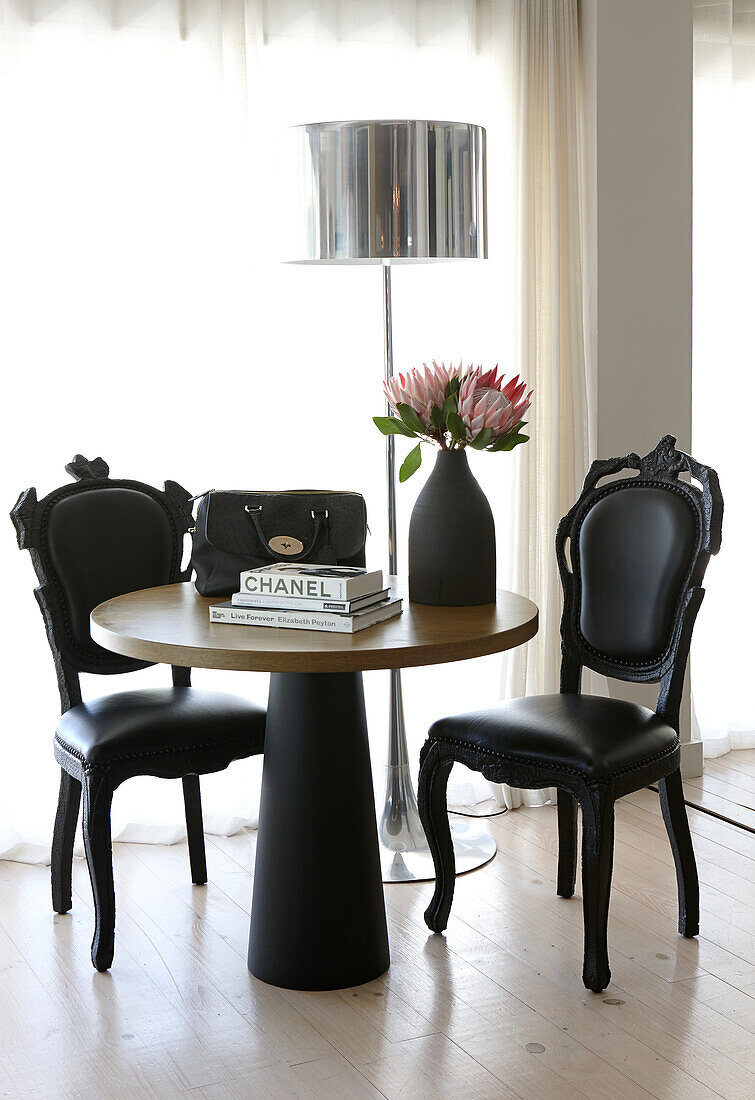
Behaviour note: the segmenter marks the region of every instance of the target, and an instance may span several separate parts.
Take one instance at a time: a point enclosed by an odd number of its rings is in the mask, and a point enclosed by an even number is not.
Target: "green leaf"
[[[450,432],[454,441],[458,443],[466,441],[466,428],[461,418],[457,412],[449,412],[446,421]]]
[[[510,451],[520,444],[527,442],[531,438],[527,435],[515,432],[499,438],[493,445],[488,448],[491,452],[506,451]]]
[[[445,393],[447,397],[458,393],[462,381],[457,377],[452,377],[449,381],[445,388]]]
[[[439,434],[443,436],[446,429],[442,411],[438,406],[434,404],[431,410],[431,418]]]
[[[403,403],[398,403],[396,408],[404,424],[414,432],[418,434],[427,434],[426,430],[416,411],[410,405]]]
[[[447,396],[440,414],[447,425],[449,413],[458,413],[458,398],[456,393],[452,393]]]
[[[487,427],[480,430],[480,431],[469,444],[474,449],[482,450],[487,446],[491,439],[492,431],[489,427]]]
[[[417,443],[417,446],[410,451],[406,457],[399,470],[399,482],[403,483],[421,466],[421,445]]]
[[[380,431],[385,435],[395,434],[416,439],[415,433],[400,420],[389,416],[383,417],[373,417],[373,421]]]
[[[518,434],[512,441],[510,449],[512,449],[520,444],[526,443],[530,438],[530,436],[523,434]]]

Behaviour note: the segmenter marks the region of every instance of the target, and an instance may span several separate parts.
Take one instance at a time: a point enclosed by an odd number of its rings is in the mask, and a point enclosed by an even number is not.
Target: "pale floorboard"
[[[73,913],[61,918],[50,911],[49,869],[0,861],[0,1097],[237,1098],[470,1098],[656,1098],[673,1100],[718,1097],[734,1100],[755,1097],[755,836],[697,810],[689,810],[701,878],[702,934],[691,942],[676,935],[676,881],[656,794],[645,789],[618,805],[610,931],[613,983],[601,996],[589,995],[581,985],[582,922],[580,896],[565,902],[554,895],[557,828],[552,808],[524,810],[487,820],[500,852],[488,867],[459,879],[449,928],[443,937],[428,934],[421,917],[432,887],[397,885],[386,888],[392,962],[388,975],[357,989],[316,994],[279,990],[252,979],[245,964],[255,833],[207,840],[210,883],[202,889],[190,884],[186,846],[115,845],[117,932],[115,964],[110,975],[95,974],[89,962],[92,916],[90,888],[84,861],[75,860]],[[687,794],[755,814],[755,754],[749,751],[712,762],[703,780],[687,783]]]
[[[715,759],[705,761],[704,775],[684,782],[687,800],[755,830],[755,750],[738,750]]]

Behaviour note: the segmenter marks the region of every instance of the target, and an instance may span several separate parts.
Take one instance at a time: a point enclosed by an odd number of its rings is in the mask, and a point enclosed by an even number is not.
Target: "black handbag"
[[[192,537],[192,564],[197,591],[204,596],[229,595],[239,590],[240,572],[276,562],[329,564],[363,566],[367,526],[366,503],[359,493],[303,490],[280,492],[226,491],[212,490],[201,496]]]

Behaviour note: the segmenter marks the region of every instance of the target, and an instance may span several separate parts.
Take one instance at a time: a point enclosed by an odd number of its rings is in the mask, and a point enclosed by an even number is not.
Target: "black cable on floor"
[[[483,820],[483,819],[501,816],[509,811],[505,806],[503,809],[494,813],[486,814],[472,814],[454,810],[448,810],[448,813],[458,816]]]
[[[713,817],[730,824],[745,831],[755,834],[755,828],[729,818],[722,814],[684,798],[685,805]],[[658,793],[658,787],[654,785],[649,785],[648,789]]]

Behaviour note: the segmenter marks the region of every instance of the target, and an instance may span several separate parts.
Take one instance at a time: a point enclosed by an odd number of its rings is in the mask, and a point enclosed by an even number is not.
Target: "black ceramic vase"
[[[495,532],[493,515],[487,499],[470,469],[465,449],[439,451],[433,470],[415,504],[411,517],[409,533],[409,596],[411,601],[422,604],[448,606],[480,605],[494,602],[496,597],[495,575],[496,569]]]

